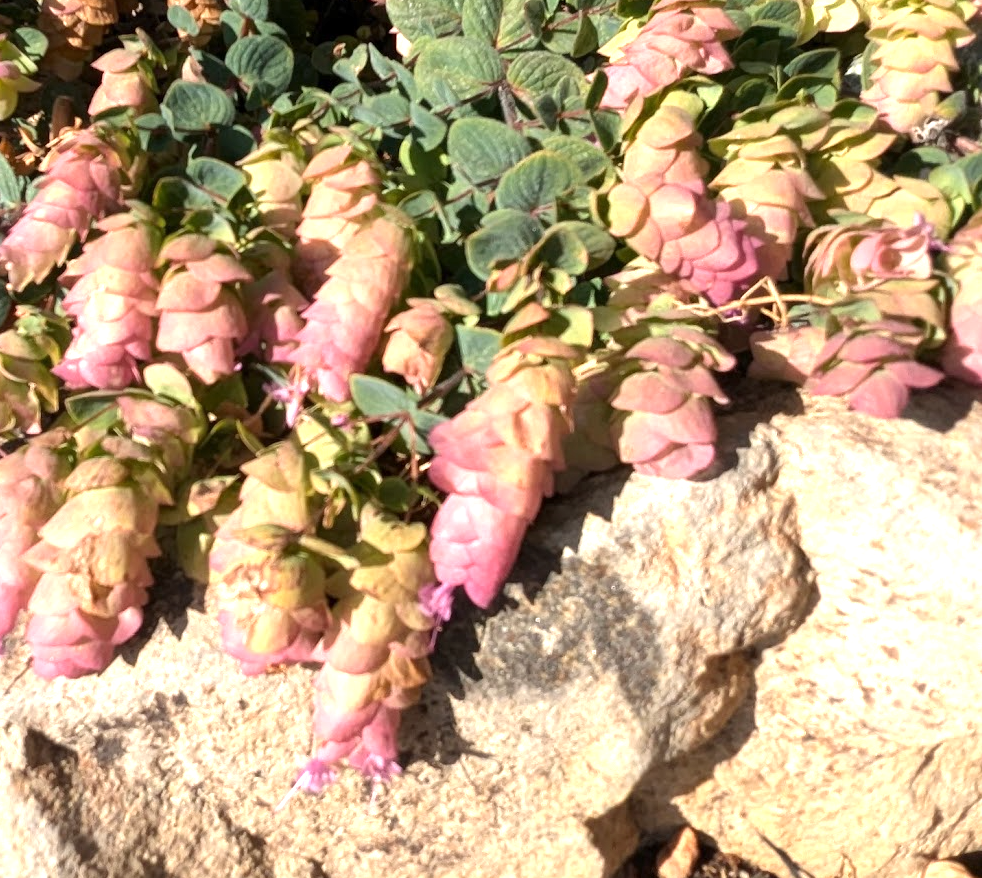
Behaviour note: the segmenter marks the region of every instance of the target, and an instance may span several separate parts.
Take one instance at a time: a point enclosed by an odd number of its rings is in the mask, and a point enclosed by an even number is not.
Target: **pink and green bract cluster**
[[[969,23],[978,15],[978,5],[970,0],[883,0],[870,4],[870,28],[866,35],[874,48],[870,58],[870,84],[860,95],[864,101],[873,106],[894,130],[904,133],[910,132],[936,115],[943,95],[953,90],[952,76],[960,66],[955,52],[974,41],[976,35]]]
[[[69,263],[60,280],[70,290],[63,301],[63,308],[75,321],[72,341],[61,362],[53,371],[71,388],[91,387],[103,389],[121,389],[139,381],[141,365],[151,360],[159,284],[155,271],[162,233],[151,212],[135,211],[106,218],[97,227],[103,234],[87,241],[81,255]]]
[[[486,608],[498,593],[518,553],[525,531],[538,513],[543,499],[553,493],[555,471],[564,468],[562,441],[572,428],[571,411],[575,386],[571,366],[581,357],[577,350],[554,339],[529,337],[513,343],[498,354],[487,373],[488,390],[470,402],[462,413],[431,431],[429,439],[435,454],[429,470],[430,481],[448,494],[431,526],[431,554],[438,580],[446,586],[461,586],[476,604]]]
[[[10,289],[21,292],[28,284],[43,280],[53,268],[64,262],[74,244],[87,236],[91,223],[122,207],[122,189],[126,164],[121,147],[105,129],[89,129],[72,133],[46,156],[38,194],[30,201],[21,217],[0,244],[0,259],[6,270]]]
[[[409,229],[411,224],[399,211],[378,204],[378,174],[368,161],[358,158],[346,144],[319,152],[303,174],[313,185],[299,226],[295,268],[303,290],[314,298],[302,315],[306,325],[296,334],[298,343],[291,360],[300,368],[300,389],[313,388],[329,399],[340,402],[350,398],[348,380],[351,375],[364,370],[380,340],[387,316],[405,287],[411,264]]]
[[[420,592],[434,583],[434,571],[428,555],[427,528],[421,523],[406,524],[367,503],[359,520],[359,539],[350,552],[361,562],[355,569],[338,571],[327,581],[327,591],[337,601],[332,607],[333,624],[325,637],[318,656],[324,663],[315,681],[314,739],[315,758],[307,770],[312,774],[343,759],[374,781],[382,781],[401,771],[397,763],[397,734],[402,711],[417,701],[423,685],[432,677],[428,657],[432,648],[435,619],[421,609]]]
[[[703,295],[716,305],[728,302],[752,285],[761,275],[757,252],[761,242],[748,234],[746,221],[735,218],[727,203],[709,198],[704,178],[707,165],[697,151],[702,142],[690,115],[680,108],[664,104],[645,122],[625,153],[621,181],[608,192],[608,228],[613,235],[624,238],[630,247],[680,283],[692,296]]]
[[[723,4],[714,0],[659,0],[652,6],[653,14],[604,69],[608,82],[601,104],[604,108],[623,109],[635,98],[645,98],[678,82],[690,73],[715,74],[731,69],[732,63],[722,42],[739,35],[739,30],[723,10]]]
[[[30,614],[26,633],[35,671],[43,677],[75,677],[103,670],[111,662],[115,646],[131,638],[141,626],[148,589],[154,581],[147,562],[161,553],[155,538],[159,506],[173,503],[169,483],[187,469],[199,429],[199,414],[185,407],[158,400],[143,392],[117,398],[119,420],[109,433],[91,435],[85,430],[64,437],[66,457],[73,453],[77,462],[50,489],[58,491],[57,507],[37,530],[34,543],[22,553],[23,562],[40,574],[30,590],[27,609]]]
[[[325,576],[320,560],[298,544],[302,535],[314,533],[320,514],[309,482],[310,464],[295,435],[271,447],[241,468],[246,476],[236,508],[218,526],[209,556],[211,586],[217,600],[224,650],[239,660],[245,674],[261,673],[275,663],[308,661],[329,622],[324,586]]]
[[[615,367],[615,390],[608,401],[614,412],[611,428],[614,444],[621,462],[632,464],[639,473],[670,478],[689,478],[707,469],[715,458],[716,425],[710,401],[729,402],[711,373],[732,369],[736,360],[716,340],[697,326],[673,326],[660,330],[652,324],[651,335],[628,347]]]

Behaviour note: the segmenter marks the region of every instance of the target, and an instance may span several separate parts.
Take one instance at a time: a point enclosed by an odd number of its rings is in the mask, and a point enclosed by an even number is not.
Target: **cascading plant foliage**
[[[318,792],[345,763],[378,782],[397,774],[398,722],[431,676],[428,656],[461,588],[481,608],[494,601],[544,500],[588,474],[625,463],[652,477],[691,478],[712,468],[723,372],[794,383],[877,417],[900,416],[912,392],[951,377],[982,385],[982,146],[978,143],[982,70],[974,44],[982,3],[968,0],[397,0],[334,5],[283,0],[43,0],[0,4],[0,267],[5,275],[0,334],[0,637],[22,629],[35,671],[46,678],[99,673],[141,625],[162,535],[187,574],[205,583],[225,651],[250,675],[290,662],[313,663],[313,745],[296,787]]]

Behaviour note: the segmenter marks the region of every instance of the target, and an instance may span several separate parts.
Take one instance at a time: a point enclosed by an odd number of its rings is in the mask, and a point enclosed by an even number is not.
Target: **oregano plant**
[[[949,377],[982,385],[982,217],[977,3],[963,0],[401,0],[323,4],[298,0],[44,0],[0,4],[0,321],[0,521],[0,637],[22,630],[35,672],[46,678],[100,673],[140,627],[155,582],[150,562],[170,545],[187,575],[207,584],[224,650],[247,675],[290,663],[312,664],[312,746],[294,790],[320,791],[346,765],[379,783],[397,775],[399,719],[430,679],[429,655],[460,600],[491,607],[543,502],[591,473],[626,464],[648,478],[691,478],[712,470],[723,372],[795,384],[876,417],[901,417],[911,395]]]

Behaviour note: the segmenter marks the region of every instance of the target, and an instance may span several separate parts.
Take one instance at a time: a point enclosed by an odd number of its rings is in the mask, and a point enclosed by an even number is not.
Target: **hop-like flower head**
[[[396,739],[402,709],[414,704],[431,674],[428,658],[434,620],[420,608],[420,591],[433,584],[434,572],[427,553],[426,525],[402,523],[366,504],[360,519],[360,539],[351,552],[361,563],[355,570],[338,572],[328,583],[328,591],[341,598],[333,610],[335,621],[319,654],[324,663],[315,683],[314,734],[318,746],[317,759],[329,765],[343,759],[374,781],[383,781],[398,773]]]
[[[70,387],[123,388],[139,380],[139,364],[147,362],[152,356],[153,321],[157,313],[158,282],[154,272],[161,234],[152,212],[144,211],[111,216],[98,225],[103,235],[87,242],[82,255],[68,264],[61,280],[70,290],[63,303],[64,310],[76,319],[73,340],[62,361],[53,371]]]
[[[942,94],[952,91],[951,75],[960,67],[954,51],[971,43],[976,36],[967,23],[977,12],[977,5],[969,0],[886,0],[870,5],[871,26],[866,36],[875,47],[871,57],[870,86],[862,92],[862,99],[873,106],[895,131],[908,133],[931,117],[940,103]]]
[[[884,221],[875,221],[861,225],[823,226],[811,233],[806,244],[809,254],[805,270],[806,292],[828,299],[856,297],[872,302],[883,316],[907,319],[918,319],[940,331],[944,321],[942,287],[933,270],[932,251],[938,244],[931,226],[922,220],[905,229]]]
[[[722,9],[722,4],[713,0],[658,0],[653,7],[653,15],[628,43],[618,48],[618,53],[604,69],[609,81],[600,106],[615,109],[623,109],[636,97],[647,97],[679,81],[691,72],[713,75],[730,69],[733,65],[721,42],[739,36],[739,30]]]
[[[816,395],[843,396],[848,398],[850,408],[878,417],[891,418],[899,416],[908,404],[910,388],[934,387],[944,376],[942,372],[915,361],[916,350],[923,333],[906,320],[884,320],[877,322],[848,326],[832,336],[817,356],[815,368],[811,377],[804,385],[805,389]]]
[[[403,291],[410,268],[410,240],[407,229],[409,220],[393,209],[382,213],[364,223],[348,241],[342,253],[329,267],[326,280],[314,296],[314,302],[302,313],[307,325],[297,334],[299,344],[292,356],[293,360],[314,382],[322,395],[339,402],[350,399],[349,377],[367,366],[379,342],[388,314]]]
[[[293,238],[301,218],[301,192],[304,184],[303,165],[299,147],[286,135],[270,132],[265,136],[262,145],[239,161],[239,165],[247,176],[249,189],[256,199],[256,206],[265,226],[278,232],[287,238]]]
[[[564,468],[562,441],[572,428],[570,415],[575,387],[570,365],[578,357],[576,350],[553,339],[527,337],[500,351],[487,374],[488,389],[469,403],[462,413],[435,428],[428,437],[435,453],[428,475],[435,485],[449,494],[434,519],[430,552],[438,579],[445,584],[462,585],[470,598],[481,607],[487,607],[499,591],[517,555],[525,531],[538,512],[543,498],[553,494],[555,470]]]
[[[301,290],[311,298],[325,282],[328,269],[344,250],[347,244],[360,228],[377,214],[378,197],[381,181],[378,171],[367,161],[356,154],[350,145],[344,144],[319,151],[303,173],[304,180],[311,183],[311,191],[297,231],[298,240],[295,253],[294,272]]]
[[[728,402],[711,373],[732,368],[736,360],[711,337],[698,327],[668,324],[650,337],[641,340],[626,350],[616,368],[616,389],[608,402],[617,412],[611,427],[616,449],[622,462],[633,464],[637,472],[671,478],[688,478],[706,469],[715,458],[716,427],[709,401]]]
[[[116,0],[42,0],[38,21],[38,28],[47,35],[49,46],[43,62],[62,80],[74,80],[80,75],[93,50],[101,44],[106,28],[118,22],[119,18]]]
[[[202,235],[182,234],[164,243],[157,262],[168,267],[161,282],[157,302],[159,317],[156,342],[157,350],[180,354],[189,369],[205,383],[213,383],[222,376],[232,374],[236,368],[235,347],[247,336],[248,328],[235,283],[251,281],[252,277],[235,256],[220,251],[214,241]]]
[[[67,434],[60,430],[53,430],[35,438],[0,460],[0,490],[6,500],[0,510],[0,639],[12,630],[18,613],[26,607],[41,573],[25,561],[24,555],[38,540],[38,531],[54,513],[62,501],[62,483],[70,469],[70,448],[66,446]]]
[[[159,52],[148,39],[128,38],[122,48],[113,49],[100,56],[91,66],[102,73],[101,83],[92,97],[88,110],[90,117],[114,108],[131,108],[135,115],[151,112],[158,108],[155,77],[153,71],[154,63],[161,57]]]
[[[0,245],[0,258],[7,273],[10,287],[15,291],[21,291],[31,282],[43,280],[53,268],[63,262],[76,241],[85,239],[91,223],[120,208],[123,161],[120,152],[113,143],[89,129],[77,133],[52,150],[46,158],[43,168],[46,172],[39,185],[39,191]]]
[[[114,646],[130,638],[142,624],[142,610],[152,578],[146,559],[160,554],[154,537],[158,501],[136,477],[140,458],[145,456],[135,444],[123,441],[109,443],[104,454],[81,462],[64,482],[69,500],[39,529],[41,540],[24,555],[24,561],[42,573],[28,605],[31,615],[26,635],[32,649],[34,670],[42,677],[78,676],[104,669],[111,660]]]
[[[382,366],[385,371],[401,375],[417,393],[422,393],[434,383],[442,368],[444,359],[453,341],[453,329],[435,300],[423,299],[410,299],[409,309],[398,314],[386,325],[385,331],[390,334],[383,353]]]
[[[704,295],[716,304],[725,303],[749,287],[761,275],[757,253],[761,242],[747,233],[747,222],[734,217],[729,204],[709,199],[702,176],[705,164],[695,151],[701,143],[691,118],[681,109],[669,105],[661,107],[643,126],[625,154],[623,180],[608,193],[607,225],[613,235],[623,237],[632,248],[679,282],[693,295]]]
[[[277,444],[241,468],[246,475],[238,505],[219,527],[209,557],[211,586],[216,590],[225,651],[240,661],[246,674],[260,673],[272,664],[309,659],[328,622],[324,572],[319,560],[299,545],[300,536],[314,532],[319,515],[316,505],[312,502],[307,458],[295,437]]]

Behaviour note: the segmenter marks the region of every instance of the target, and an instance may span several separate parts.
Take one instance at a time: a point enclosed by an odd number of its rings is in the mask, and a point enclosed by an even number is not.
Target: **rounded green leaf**
[[[174,132],[203,132],[215,127],[231,125],[235,118],[235,108],[229,96],[220,89],[210,84],[188,82],[179,79],[171,85],[164,97],[161,108],[162,114]]]
[[[501,209],[511,208],[516,210],[529,212],[555,203],[557,199],[573,187],[579,175],[575,166],[561,155],[548,151],[540,151],[526,158],[503,175],[496,192],[496,205]]]
[[[500,58],[494,48],[477,40],[465,37],[447,37],[439,39],[427,39],[421,46],[415,69],[416,79],[422,96],[435,107],[443,101],[445,89],[450,88],[460,101],[465,101],[487,92],[503,80],[504,74]]]
[[[226,65],[240,81],[249,92],[258,86],[266,95],[273,96],[285,90],[290,84],[294,62],[292,49],[280,38],[267,35],[251,35],[237,40],[228,51],[225,60]]]
[[[612,162],[604,152],[594,144],[580,138],[566,135],[553,135],[542,141],[543,148],[564,157],[578,169],[579,174],[577,182],[585,184],[602,176],[613,168]]]
[[[490,181],[495,181],[511,168],[531,153],[532,149],[527,139],[521,134],[500,121],[481,117],[469,117],[453,122],[448,133],[447,152],[456,174],[478,185]]]
[[[542,236],[542,225],[533,217],[526,213],[515,210],[496,210],[485,217],[483,226],[468,237],[465,243],[465,252],[468,265],[473,273],[481,279],[486,279],[496,265],[514,261],[522,257]]]
[[[386,11],[392,24],[412,43],[426,36],[441,37],[459,34],[461,30],[461,14],[462,0],[387,0]]]
[[[187,167],[187,175],[193,182],[218,199],[228,202],[246,185],[246,176],[244,172],[222,161],[208,157],[200,157],[189,160]]]
[[[571,83],[580,94],[585,96],[588,90],[588,86],[585,76],[580,68],[570,60],[547,51],[533,51],[520,54],[509,66],[507,77],[508,82],[519,97],[530,104],[537,98],[552,94],[557,87],[566,82]]]

